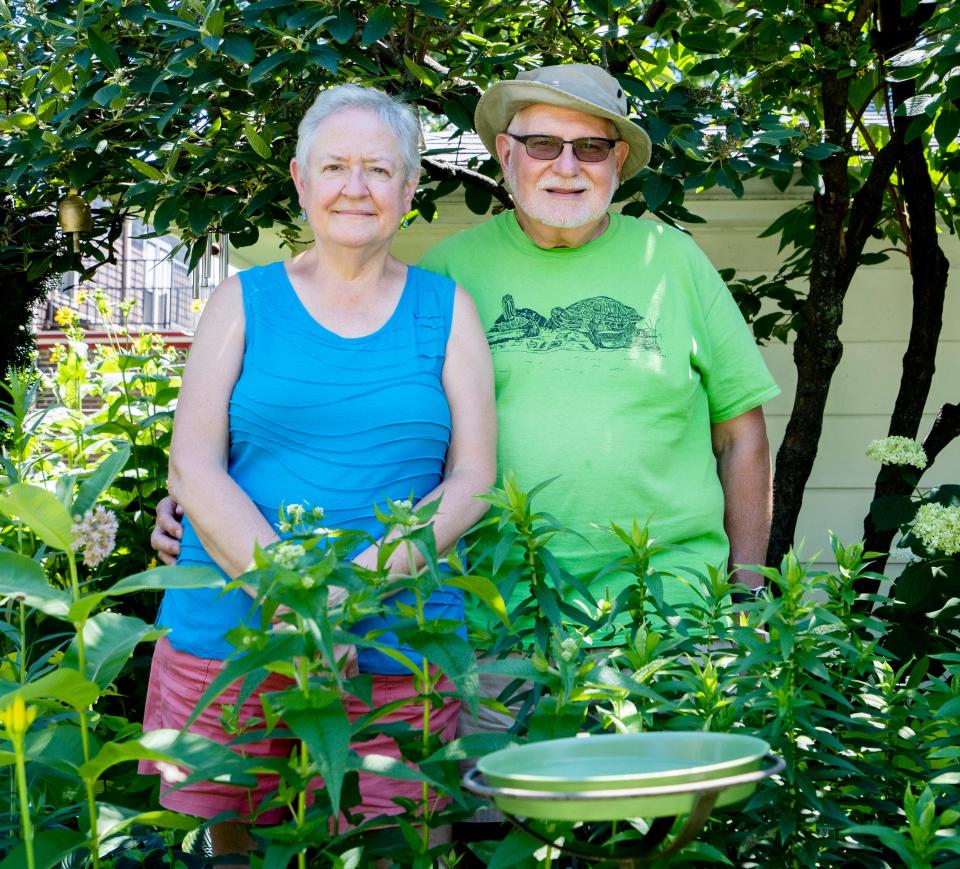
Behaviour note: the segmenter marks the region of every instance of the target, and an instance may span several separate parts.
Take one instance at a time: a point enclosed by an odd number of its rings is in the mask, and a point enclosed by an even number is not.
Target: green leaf
[[[345,43],[353,36],[357,28],[357,23],[355,18],[348,8],[344,6],[339,11],[338,15],[327,22],[326,27],[332,38],[339,43]]]
[[[924,114],[932,115],[940,103],[943,97],[941,93],[935,94],[922,94],[911,97],[905,100],[901,105],[897,107],[895,114],[898,116],[905,116],[912,117]]]
[[[111,484],[127,463],[130,455],[130,444],[125,443],[115,452],[110,454],[101,462],[90,476],[81,483],[70,514],[82,516],[92,508],[99,497]]]
[[[123,742],[107,742],[90,761],[80,767],[79,772],[84,779],[97,780],[110,768],[120,763],[147,760],[173,763],[199,774],[206,775],[217,781],[229,781],[237,785],[252,786],[257,782],[251,771],[259,762],[257,758],[243,758],[226,747],[206,737],[188,731],[162,729],[148,732],[137,738]]]
[[[101,106],[107,106],[116,98],[122,94],[122,87],[118,84],[114,83],[105,86],[99,89],[94,93],[92,98],[94,102]]]
[[[272,153],[270,146],[266,140],[262,137],[250,123],[244,123],[243,128],[245,137],[252,148],[259,156],[265,159],[269,159]]]
[[[160,170],[154,166],[142,160],[134,158],[130,158],[128,162],[148,179],[153,180],[163,180],[164,176]]]
[[[26,605],[43,613],[60,618],[66,618],[69,611],[70,598],[67,592],[50,585],[42,567],[38,562],[18,554],[7,552],[0,552],[0,598],[22,600]]]
[[[18,483],[0,491],[0,512],[11,518],[17,517],[26,525],[47,545],[60,550],[67,551],[71,549],[73,538],[71,531],[72,519],[64,506],[47,490],[24,483]]]
[[[289,51],[283,51],[274,53],[257,63],[252,69],[248,77],[248,84],[252,85],[266,78],[274,69],[285,64],[295,57],[294,53]]]
[[[115,72],[120,68],[121,64],[120,57],[114,49],[98,31],[92,28],[87,31],[88,40],[90,47],[103,64],[108,68],[110,72]]]
[[[954,107],[952,103],[944,103],[936,122],[934,129],[934,135],[941,149],[945,149],[954,142],[960,130],[960,110]]]
[[[4,708],[18,696],[22,697],[25,702],[44,700],[54,700],[68,705],[78,710],[86,709],[96,700],[100,693],[96,684],[84,678],[75,670],[61,667],[0,696],[0,707]]]
[[[514,869],[531,865],[535,853],[542,847],[542,843],[528,834],[518,830],[512,830],[500,843],[490,858],[488,864],[488,869]]]
[[[35,834],[33,843],[36,869],[50,869],[57,866],[74,851],[84,846],[86,838],[81,832],[65,829],[50,829],[40,831]],[[0,865],[0,869],[24,869],[28,864],[25,845],[20,841],[7,855]]]
[[[475,716],[478,708],[479,677],[474,649],[462,638],[454,634],[438,635],[422,631],[418,631],[404,638],[411,648],[422,655],[431,664],[439,668],[455,685],[461,697]]]
[[[368,46],[387,35],[395,24],[393,14],[387,6],[379,5],[369,15],[362,32],[360,42],[362,46]]]
[[[229,57],[237,62],[247,64],[252,63],[256,55],[255,49],[252,43],[240,36],[228,36],[224,40],[221,46],[221,51]]]
[[[477,576],[453,576],[444,578],[444,584],[448,586],[461,589],[479,598],[488,606],[508,630],[512,630],[504,601],[497,586],[488,578]]]
[[[156,828],[189,831],[197,826],[196,818],[166,810],[146,809],[114,805],[97,800],[97,833],[102,838],[118,834],[134,824],[144,824]]]
[[[440,82],[439,76],[433,71],[421,66],[409,57],[404,56],[403,61],[405,66],[412,76],[431,89],[435,89]]]
[[[156,208],[151,218],[151,222],[156,232],[161,235],[166,234],[171,224],[178,214],[182,204],[180,197],[171,197],[166,199]]]
[[[119,674],[138,644],[143,641],[157,639],[166,632],[135,617],[110,612],[101,612],[86,621],[83,627],[86,669],[85,676],[98,684],[101,689],[106,689]],[[78,641],[75,637],[63,656],[62,666],[79,670],[79,654]]]
[[[916,514],[919,505],[906,496],[891,495],[878,497],[870,504],[869,513],[877,529],[884,530],[898,528],[910,522]]]
[[[126,577],[115,584],[105,593],[112,596],[143,591],[155,591],[171,589],[210,588],[222,588],[226,581],[223,575],[212,567],[198,566],[161,566]]]
[[[283,719],[292,732],[303,741],[321,774],[330,800],[334,817],[339,816],[342,785],[350,750],[351,724],[344,708],[334,692],[317,692],[318,696],[293,695],[284,702]]]
[[[673,187],[673,181],[658,174],[650,172],[644,182],[642,191],[644,200],[651,211],[655,211],[659,209],[667,199],[672,191]]]

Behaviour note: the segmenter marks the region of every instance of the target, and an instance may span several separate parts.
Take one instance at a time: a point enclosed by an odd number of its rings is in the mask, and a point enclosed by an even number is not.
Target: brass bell
[[[89,204],[79,195],[77,189],[71,189],[70,194],[63,198],[59,204],[58,209],[59,224],[64,231],[73,235],[73,252],[79,252],[79,234],[84,233],[90,233],[93,229],[92,211]]]

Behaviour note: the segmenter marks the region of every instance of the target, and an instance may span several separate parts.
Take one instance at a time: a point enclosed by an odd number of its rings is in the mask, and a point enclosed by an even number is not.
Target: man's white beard
[[[585,183],[585,194],[588,198],[582,203],[558,203],[552,207],[547,202],[531,201],[519,194],[516,171],[512,165],[508,165],[505,174],[507,183],[513,195],[516,205],[529,217],[546,226],[563,229],[580,227],[600,221],[606,214],[619,183],[617,175],[611,176],[610,187],[605,196],[597,197],[594,183],[589,179],[583,179],[576,182],[576,190]],[[537,189],[542,190],[547,187],[563,189],[569,183],[555,178],[545,177],[538,182]]]

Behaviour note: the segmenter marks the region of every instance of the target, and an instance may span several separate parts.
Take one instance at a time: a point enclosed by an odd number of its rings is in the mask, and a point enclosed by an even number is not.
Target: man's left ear
[[[617,172],[618,177],[622,179],[622,172],[623,166],[629,154],[629,147],[628,143],[622,140],[618,140],[615,146],[615,153]]]

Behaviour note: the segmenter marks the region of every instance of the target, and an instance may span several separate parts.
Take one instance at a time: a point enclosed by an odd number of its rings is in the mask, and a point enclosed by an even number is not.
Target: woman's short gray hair
[[[374,112],[395,135],[400,146],[400,154],[407,180],[419,175],[422,132],[418,119],[409,105],[377,89],[350,84],[336,85],[321,92],[307,111],[299,124],[296,157],[298,164],[303,170],[309,165],[310,153],[318,126],[327,118],[342,110],[362,109]]]

